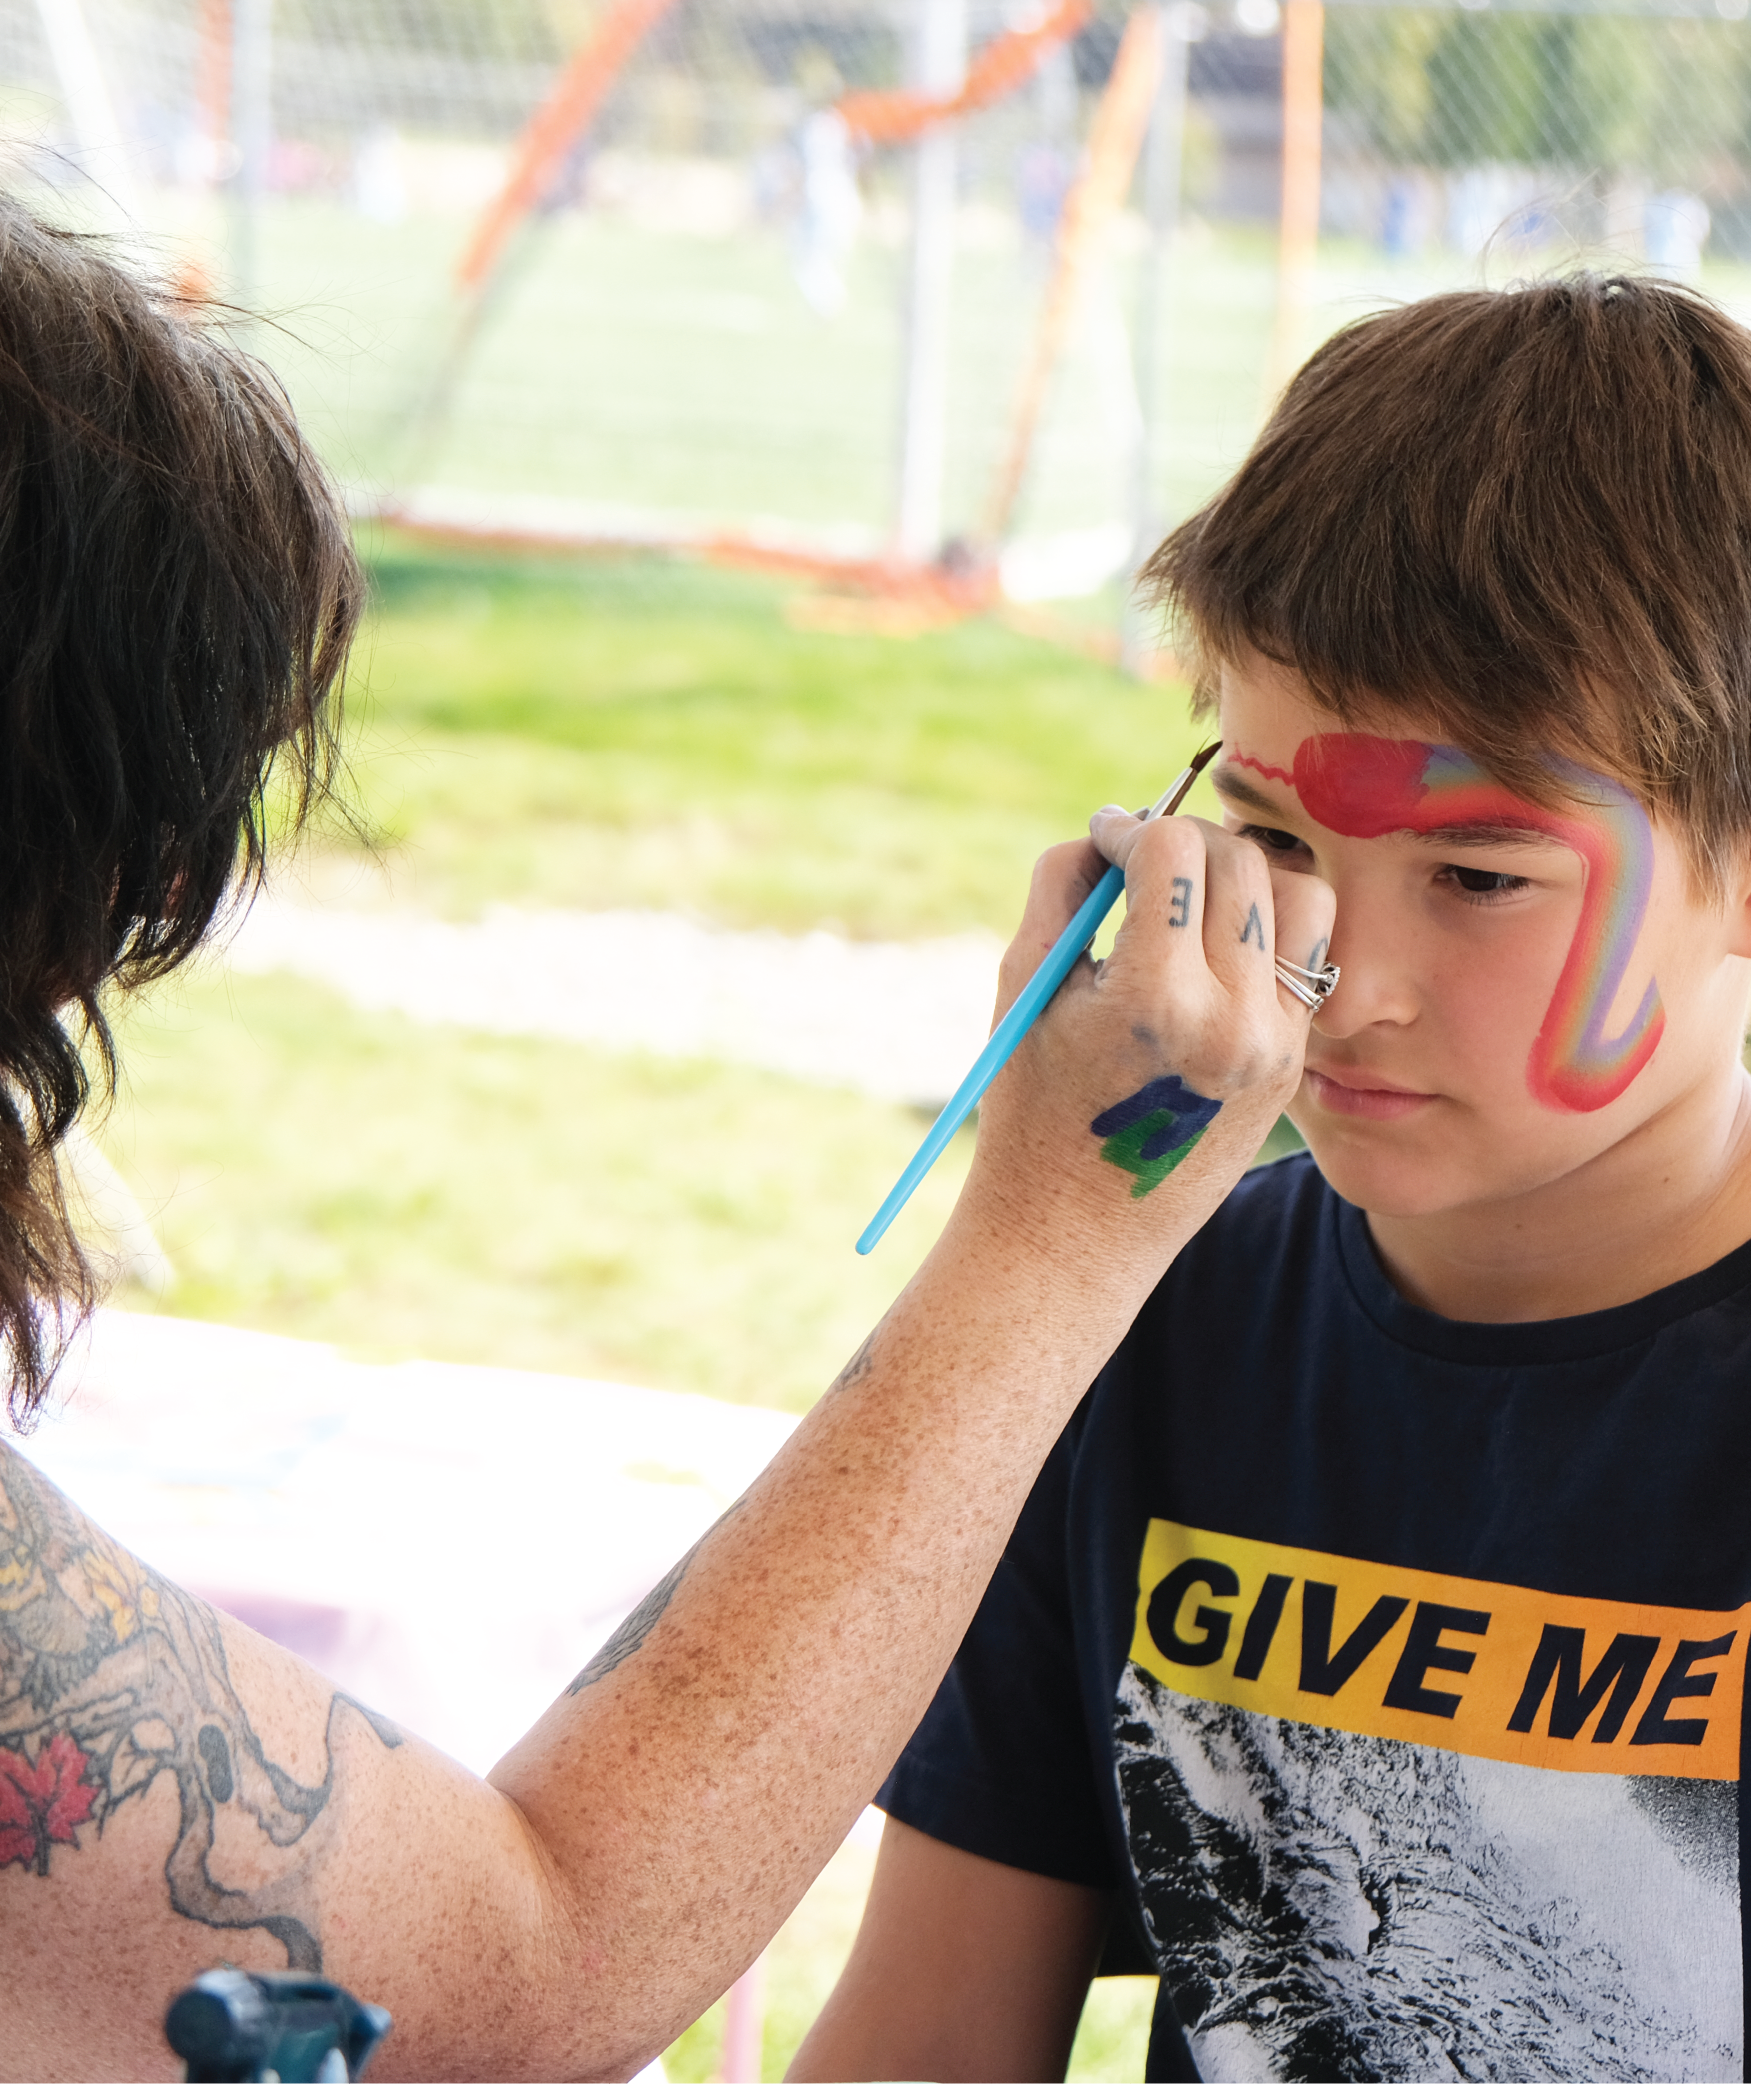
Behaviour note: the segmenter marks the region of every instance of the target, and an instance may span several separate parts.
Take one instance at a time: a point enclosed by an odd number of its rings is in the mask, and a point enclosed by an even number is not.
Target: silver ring
[[[1275,972],[1280,983],[1307,1009],[1317,1014],[1338,984],[1341,973],[1339,965],[1327,962],[1318,970],[1308,969],[1279,957],[1274,960]]]

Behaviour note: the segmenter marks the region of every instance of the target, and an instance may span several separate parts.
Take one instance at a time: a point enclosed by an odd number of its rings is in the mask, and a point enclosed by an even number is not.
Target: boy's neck
[[[1634,1301],[1708,1267],[1751,1238],[1751,1079],[1743,1070],[1685,1094],[1653,1120],[1572,1174],[1508,1201],[1477,1203],[1427,1216],[1368,1216],[1370,1231],[1387,1275],[1407,1301],[1459,1321],[1515,1323],[1580,1315]]]

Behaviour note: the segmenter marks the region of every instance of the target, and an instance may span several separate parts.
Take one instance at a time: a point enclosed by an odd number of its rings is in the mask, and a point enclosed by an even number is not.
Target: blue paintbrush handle
[[[857,1243],[858,1254],[870,1252],[1083,954],[1125,887],[1124,870],[1110,865],[1003,1018]]]

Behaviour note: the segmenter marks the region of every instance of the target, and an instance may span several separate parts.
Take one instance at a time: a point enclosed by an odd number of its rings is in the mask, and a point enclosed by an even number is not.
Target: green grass
[[[782,232],[753,226],[718,236],[641,227],[606,210],[560,213],[517,243],[433,437],[414,441],[409,432],[455,337],[458,311],[450,273],[474,222],[470,212],[417,210],[395,226],[370,222],[336,197],[272,196],[260,219],[261,304],[271,322],[253,329],[250,345],[274,367],[326,457],[347,481],[375,490],[417,482],[496,494],[533,494],[747,522],[772,517],[816,528],[848,523],[879,534],[891,523],[903,258],[896,227],[866,233],[853,257],[845,312],[823,321],[801,299]],[[1244,454],[1268,404],[1277,289],[1275,232],[1267,225],[1210,223],[1190,216],[1173,255],[1154,387],[1162,412],[1157,512],[1177,519],[1211,494]],[[959,240],[952,295],[945,517],[949,533],[978,533],[1009,434],[1022,363],[1038,323],[1044,277],[1039,256],[986,221]],[[1018,519],[1025,530],[1051,531],[1110,521],[1131,511],[1122,332],[1136,307],[1138,254],[1121,236],[1109,277],[1096,285],[1051,388]],[[1480,263],[1440,248],[1397,261],[1359,238],[1325,239],[1298,352],[1379,304],[1480,280]],[[213,200],[165,190],[147,199],[162,258],[197,255],[225,287],[226,221]],[[1751,269],[1711,260],[1703,286],[1741,307],[1751,295]],[[1495,278],[1564,264],[1563,254],[1498,255]],[[32,199],[53,214],[79,216],[82,192],[35,190]]]
[[[796,587],[665,558],[520,562],[453,555],[381,535],[371,546],[375,610],[361,653],[352,782],[367,823],[384,844],[395,888],[431,908],[464,916],[495,900],[596,907],[626,904],[680,906],[725,923],[803,929],[830,920],[863,937],[1013,929],[1037,852],[1085,829],[1088,813],[1106,800],[1141,801],[1158,793],[1195,738],[1180,690],[1135,684],[1113,668],[984,620],[904,640],[793,629],[782,612]]]
[[[448,273],[468,220],[419,214],[392,228],[368,223],[337,202],[290,196],[271,202],[263,218],[264,299],[276,322],[256,337],[337,468],[354,480],[544,494],[698,515],[885,529],[892,504],[903,252],[867,237],[854,255],[846,311],[824,321],[797,292],[783,234],[758,228],[719,238],[650,231],[603,214],[563,215],[521,239],[497,287],[436,429],[415,439],[408,429],[448,355],[458,317]],[[1192,244],[1181,261],[1185,322],[1164,345],[1162,379],[1170,417],[1165,494],[1174,513],[1208,492],[1242,451],[1259,413],[1273,289],[1270,237],[1250,228]],[[1023,361],[1038,322],[1044,277],[1036,254],[963,240],[954,275],[945,509],[951,533],[978,529],[1007,439]],[[1021,513],[1026,526],[1047,531],[1106,522],[1129,508],[1127,438],[1113,411],[1115,330],[1131,307],[1133,263],[1128,257],[1071,338],[1050,398]]]
[[[422,483],[496,494],[536,494],[744,523],[772,517],[818,529],[846,523],[880,534],[891,522],[904,251],[871,232],[853,254],[846,310],[829,321],[812,312],[796,289],[784,234],[756,226],[717,237],[640,227],[606,212],[562,213],[516,241],[439,419],[414,432],[457,335],[451,270],[472,226],[468,214],[418,211],[394,226],[373,223],[333,197],[271,197],[260,224],[261,305],[268,317],[249,342],[285,382],[302,418],[341,477],[367,487]],[[1175,257],[1156,384],[1164,415],[1158,511],[1177,517],[1208,496],[1243,455],[1265,407],[1276,291],[1274,234],[1265,226],[1191,225]],[[1040,313],[1045,277],[1040,256],[1015,240],[973,235],[959,241],[952,288],[945,519],[949,533],[980,533]],[[1023,529],[1049,532],[1107,522],[1129,513],[1131,464],[1122,398],[1138,256],[1123,244],[1072,330],[1049,392],[1018,518]],[[1355,245],[1327,242],[1307,346],[1366,302],[1471,275],[1450,255],[1410,271]],[[165,193],[151,199],[164,254],[199,253],[224,281],[225,220],[198,197]]]
[[[971,1147],[965,1135],[943,1160],[876,1256],[857,1258],[852,1242],[915,1145],[923,1125],[913,1113],[734,1067],[604,1055],[568,1044],[487,1036],[354,1011],[303,981],[206,976],[167,987],[125,1019],[123,1095],[100,1138],[150,1215],[180,1278],[162,1306],[175,1313],[334,1342],[366,1357],[424,1356],[593,1374],[801,1411],[825,1387],[908,1276],[951,1205]]]

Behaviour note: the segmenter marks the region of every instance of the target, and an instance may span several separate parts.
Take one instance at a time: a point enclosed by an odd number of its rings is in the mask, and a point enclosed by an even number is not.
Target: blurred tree
[[[1367,141],[1387,160],[1404,164],[1422,160],[1431,104],[1430,58],[1448,17],[1423,9],[1342,7],[1332,9],[1327,15],[1325,88],[1328,106],[1351,118]]]
[[[1450,169],[1491,164],[1564,168],[1578,178],[1636,176],[1657,184],[1709,185],[1723,159],[1751,149],[1751,24],[1592,12],[1458,12],[1343,6],[1327,15],[1327,104],[1382,157],[1393,163]]]

